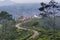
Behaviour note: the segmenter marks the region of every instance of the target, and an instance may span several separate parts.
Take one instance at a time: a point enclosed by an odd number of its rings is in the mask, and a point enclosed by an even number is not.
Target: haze
[[[0,0],[0,6],[13,5],[11,4],[20,3],[38,3],[43,2],[47,3],[51,0]],[[55,0],[56,2],[60,2],[60,0]]]
[[[45,2],[49,2],[51,0],[0,0],[0,2],[9,2],[9,1],[17,3],[36,3]],[[55,0],[56,2],[60,2],[60,0]]]

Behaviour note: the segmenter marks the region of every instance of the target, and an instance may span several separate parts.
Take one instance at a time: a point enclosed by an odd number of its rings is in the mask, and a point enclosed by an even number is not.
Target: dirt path
[[[39,35],[39,32],[35,30],[32,30],[34,34],[30,37],[26,40],[28,40],[34,38]],[[26,28],[20,27],[21,23],[20,23],[16,24],[16,26],[17,28],[22,30],[26,30],[30,31],[32,29],[28,29]]]

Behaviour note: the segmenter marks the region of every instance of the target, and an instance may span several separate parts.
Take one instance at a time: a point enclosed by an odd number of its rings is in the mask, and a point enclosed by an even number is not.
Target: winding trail
[[[34,34],[27,39],[27,40],[32,39],[39,35],[39,32],[35,30],[32,30]],[[26,30],[31,31],[31,29],[21,27],[19,26],[23,23],[20,23],[16,24],[16,27],[21,30]]]

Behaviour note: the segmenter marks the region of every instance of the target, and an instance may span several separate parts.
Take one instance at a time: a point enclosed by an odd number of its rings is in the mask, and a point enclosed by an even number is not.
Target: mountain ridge
[[[39,12],[38,7],[39,9],[40,5],[39,3],[35,3],[33,4],[16,4],[5,6],[0,6],[0,11],[6,11],[11,14],[12,14],[14,18],[18,18],[19,16],[23,16],[27,17],[33,15],[34,14],[38,14]]]

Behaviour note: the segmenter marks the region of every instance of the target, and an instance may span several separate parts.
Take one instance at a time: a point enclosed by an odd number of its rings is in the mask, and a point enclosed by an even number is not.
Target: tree
[[[47,4],[43,3],[42,1],[41,6],[39,9],[41,13],[39,14],[42,15],[44,17],[48,17],[51,21],[51,19],[49,18],[54,17],[53,20],[54,18],[54,23],[53,23],[55,26],[55,17],[58,12],[59,11],[60,11],[59,7],[60,8],[58,5],[58,3],[57,3],[53,0],[52,0]],[[55,30],[55,27],[54,28]]]
[[[1,34],[0,38],[1,36],[0,40],[14,40],[15,36],[14,34],[15,34],[16,29],[14,25],[11,23],[14,23],[15,22],[13,18],[12,19],[12,15],[7,12],[3,11],[1,11],[0,14],[0,24],[4,25],[2,27],[2,28],[1,32],[2,30]]]
[[[56,17],[55,19],[57,13],[59,12],[57,11],[60,11],[59,7],[60,9],[60,6],[57,4],[59,3],[57,3],[53,0],[52,0],[47,4],[42,2],[41,5],[41,7],[39,9],[41,13],[39,14],[41,15],[45,18],[48,18],[48,22],[47,20],[48,25],[52,26],[54,30],[54,37],[55,39],[55,35],[56,27],[55,29],[56,24],[55,21]],[[53,21],[50,19],[53,18]]]

